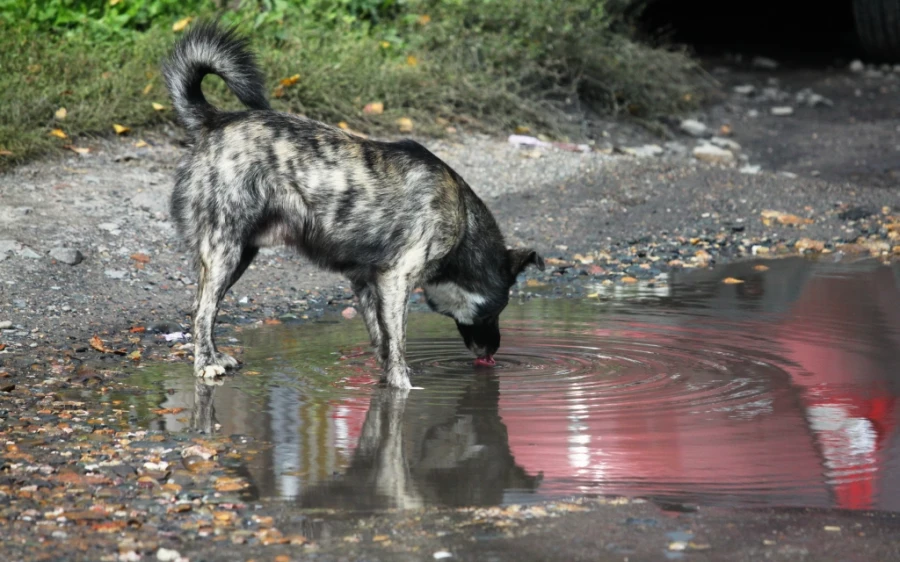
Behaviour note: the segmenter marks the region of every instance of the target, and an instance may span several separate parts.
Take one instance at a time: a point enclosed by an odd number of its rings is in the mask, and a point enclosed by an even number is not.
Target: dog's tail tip
[[[202,79],[208,74],[217,74],[245,106],[251,109],[271,109],[264,93],[264,80],[246,40],[238,35],[234,28],[224,28],[215,21],[205,20],[192,25],[178,41],[169,56],[162,64],[163,75],[172,100],[173,106],[182,124],[189,130],[197,130],[218,112],[204,97],[201,87]]]

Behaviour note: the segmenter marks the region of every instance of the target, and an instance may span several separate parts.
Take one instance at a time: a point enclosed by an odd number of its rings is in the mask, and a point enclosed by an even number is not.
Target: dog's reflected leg
[[[195,391],[191,417],[191,426],[194,431],[210,434],[214,432],[215,425],[218,423],[215,417],[214,396],[216,387],[222,385],[224,381],[220,379],[199,378],[195,380]]]
[[[393,506],[404,508],[420,507],[423,502],[412,481],[404,448],[403,418],[409,391],[387,388],[377,390],[372,399],[362,431],[356,455],[362,459],[367,459],[373,468],[372,483],[376,495],[389,500]]]

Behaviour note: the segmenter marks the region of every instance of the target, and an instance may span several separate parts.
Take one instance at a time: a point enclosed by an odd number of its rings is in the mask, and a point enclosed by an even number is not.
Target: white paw
[[[408,376],[404,371],[400,374],[396,375],[392,374],[388,375],[387,380],[387,386],[394,389],[403,390],[408,390],[412,389],[412,386]]]
[[[217,365],[207,365],[196,370],[197,377],[208,378],[213,378],[221,376],[225,374],[226,370],[225,366]]]

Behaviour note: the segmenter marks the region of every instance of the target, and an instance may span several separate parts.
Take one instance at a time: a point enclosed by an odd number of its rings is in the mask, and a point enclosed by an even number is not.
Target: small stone
[[[697,147],[693,150],[693,156],[697,159],[704,162],[715,164],[724,164],[734,162],[734,155],[731,151],[709,144],[704,144]]]
[[[440,560],[449,558],[453,557],[451,553],[446,551],[438,551],[433,554],[433,558],[436,560]]]
[[[38,259],[42,256],[27,246],[23,246],[21,250],[18,253],[19,256],[28,259]]]
[[[161,562],[174,562],[180,559],[181,555],[178,551],[164,548],[160,548],[156,554],[156,558]]]
[[[621,149],[626,153],[640,158],[655,157],[664,153],[664,149],[656,144],[648,144],[637,147],[628,147]]]
[[[0,330],[8,329],[12,328],[12,324],[13,325],[11,321],[0,321]]]
[[[84,258],[80,251],[74,249],[61,247],[57,247],[50,250],[49,256],[59,262],[74,266],[82,262]]]
[[[716,146],[732,151],[741,151],[741,145],[734,141],[723,137],[715,136],[710,139],[710,143]]]
[[[775,116],[785,116],[792,115],[794,111],[793,107],[789,106],[775,106],[770,109],[770,113]]]
[[[166,198],[162,197],[158,194],[145,191],[134,195],[131,200],[131,205],[139,209],[156,214],[168,215],[168,202]]]
[[[743,174],[754,175],[760,173],[762,167],[758,165],[750,165],[749,164],[742,166],[738,171]]]
[[[753,94],[756,89],[754,85],[750,84],[734,86],[734,92],[740,95],[748,96]]]
[[[864,64],[861,60],[857,59],[851,62],[849,66],[849,71],[856,73],[861,73],[866,69]]]
[[[15,253],[19,249],[20,245],[17,241],[8,239],[2,239],[0,242],[0,261],[6,257],[10,254]]]
[[[753,67],[763,69],[770,70],[774,70],[778,68],[779,64],[778,62],[772,59],[767,57],[757,56],[752,59],[751,63]]]
[[[352,319],[356,317],[358,313],[356,309],[353,307],[347,307],[341,312],[342,316],[346,319]]]
[[[703,123],[697,120],[691,119],[685,119],[680,124],[680,129],[684,132],[695,137],[701,137],[705,135],[707,131],[707,126]]]
[[[114,279],[120,280],[125,278],[128,272],[121,270],[105,270],[104,274],[109,278]]]

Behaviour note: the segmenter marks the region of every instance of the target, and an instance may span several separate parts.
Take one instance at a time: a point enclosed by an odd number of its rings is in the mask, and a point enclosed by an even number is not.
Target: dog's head
[[[499,316],[508,304],[509,290],[514,285],[519,274],[530,265],[534,265],[543,271],[545,267],[543,259],[534,249],[509,249],[492,266],[479,273],[479,283],[472,285],[479,287],[476,291],[467,289],[456,282],[442,282],[426,285],[425,293],[429,306],[435,311],[453,318],[467,348],[471,350],[483,363],[492,364],[494,355],[500,346]]]

